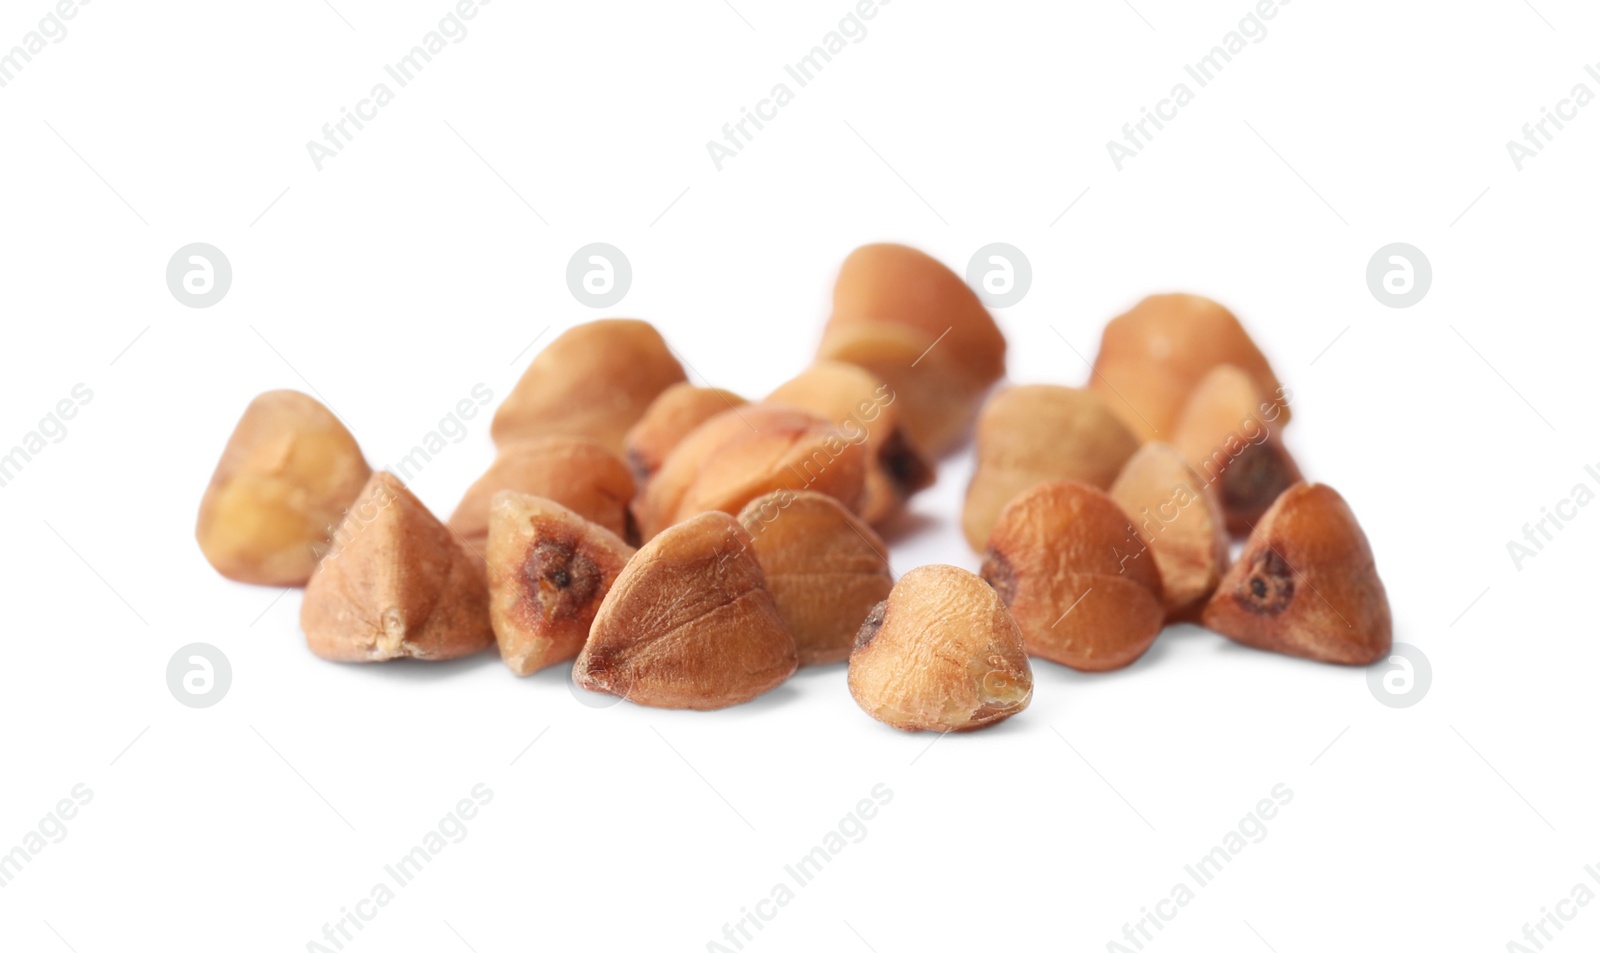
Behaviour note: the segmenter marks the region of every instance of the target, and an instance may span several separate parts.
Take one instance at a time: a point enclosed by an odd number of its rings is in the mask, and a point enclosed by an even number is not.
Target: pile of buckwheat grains
[[[1389,655],[1391,611],[1366,538],[1342,497],[1326,485],[1305,482],[1279,435],[1292,399],[1237,319],[1217,302],[1189,295],[1154,295],[1107,324],[1087,388],[1004,384],[1006,339],[973,291],[943,264],[907,246],[870,244],[845,259],[814,363],[761,399],[693,385],[657,330],[641,320],[605,319],[572,327],[539,353],[492,419],[498,458],[442,522],[391,473],[371,470],[355,438],[323,404],[294,390],[263,393],[244,410],[201,501],[196,538],[220,574],[250,584],[305,587],[300,623],[312,652],[331,661],[445,660],[495,648],[517,676],[568,662],[576,685],[658,708],[718,709],[750,700],[785,682],[802,665],[848,662],[849,690],[866,713],[898,729],[948,731],[983,727],[1025,710],[1032,696],[1031,656],[1087,672],[1122,668],[1142,656],[1168,622],[1193,622],[1249,646],[1324,662],[1363,666]],[[876,529],[935,479],[935,462],[976,434],[976,462],[960,525],[983,564],[980,575],[949,565],[923,565],[894,580]]]

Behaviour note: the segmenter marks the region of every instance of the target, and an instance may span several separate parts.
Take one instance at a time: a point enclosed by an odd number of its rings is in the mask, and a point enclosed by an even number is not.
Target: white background
[[[1104,950],[1280,782],[1294,799],[1147,950],[1499,950],[1570,892],[1600,855],[1594,800],[1594,569],[1600,506],[1589,506],[1519,571],[1505,545],[1600,467],[1593,415],[1598,103],[1518,172],[1504,146],[1600,63],[1600,14],[1579,0],[1293,3],[1121,173],[1104,149],[1251,9],[1246,0],[895,2],[720,173],[704,147],[850,11],[846,0],[492,5],[320,173],[304,148],[451,9],[445,0],[129,5],[99,0],[0,91],[1,446],[9,448],[80,381],[95,395],[67,430],[0,492],[0,570],[8,613],[0,678],[0,851],[11,849],[79,782],[95,798],[0,894],[0,947],[19,950],[304,950],[480,781],[495,799],[347,948],[360,951],[705,950],[880,782],[894,798],[744,949],[902,951],[980,947]],[[611,313],[651,319],[705,381],[756,397],[803,367],[816,342],[837,263],[858,243],[908,241],[961,270],[980,245],[1009,241],[1030,256],[1035,282],[1022,303],[997,314],[1010,340],[1012,380],[1081,384],[1103,322],[1154,290],[1214,295],[1242,316],[1296,396],[1289,441],[1307,473],[1340,489],[1365,525],[1393,603],[1396,635],[1432,660],[1432,690],[1406,711],[1379,705],[1361,672],[1253,652],[1192,627],[1171,630],[1131,669],[1093,677],[1039,662],[1033,707],[997,729],[939,740],[889,731],[852,704],[841,667],[807,671],[758,702],[715,714],[579,705],[558,668],[518,681],[490,655],[450,664],[335,665],[311,657],[296,624],[299,595],[221,581],[192,542],[193,513],[224,440],[249,398],[268,388],[315,389],[349,421],[375,466],[396,461],[479,382],[504,397],[531,355],[528,342],[594,317],[565,287],[567,257],[592,240],[617,244],[633,262],[633,289]],[[955,456],[915,507],[929,525],[894,542],[896,572],[930,561],[977,567],[955,528],[969,463]],[[164,682],[169,656],[199,640],[232,659],[232,691],[210,710],[180,707]],[[182,307],[163,280],[174,250],[201,240],[226,251],[235,281],[215,308]],[[1425,250],[1435,283],[1415,308],[1383,307],[1364,282],[1368,257],[1396,240]],[[483,415],[412,484],[442,514],[493,456]],[[8,0],[0,11],[0,50],[18,42],[52,7],[44,0]],[[1554,942],[1573,951],[1600,943],[1600,907],[1587,907]]]

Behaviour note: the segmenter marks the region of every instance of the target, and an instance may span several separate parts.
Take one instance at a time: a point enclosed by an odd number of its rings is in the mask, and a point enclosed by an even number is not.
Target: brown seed
[[[1104,671],[1126,666],[1145,653],[1163,626],[1162,582],[1157,564],[1141,544],[1126,515],[1109,496],[1096,488],[1068,481],[1039,485],[1013,500],[1002,513],[992,535],[981,572],[1009,608],[1025,636],[1029,653],[1084,671]]]
[[[329,660],[363,662],[408,657],[431,660],[451,659],[479,652],[495,643],[490,624],[484,563],[390,473],[376,471],[336,532],[334,549],[323,560],[307,585],[301,611],[301,624],[312,652]]]
[[[637,534],[631,524],[629,506],[635,489],[632,475],[620,459],[593,441],[572,437],[544,437],[513,443],[503,448],[494,463],[466,492],[448,523],[476,553],[485,553],[489,530],[491,501],[500,491],[510,490],[550,499],[626,539]]]
[[[852,695],[868,715],[901,730],[959,731],[985,727],[1024,710],[1032,699],[1033,680],[1021,631],[993,590],[971,572],[948,565],[925,565],[908,572],[893,588],[885,601],[875,606],[860,627],[850,659],[848,681]]]
[[[1392,624],[1389,604],[1366,537],[1344,499],[1327,485],[1299,483],[1285,492],[1257,524],[1237,561],[1225,576],[1203,614],[1203,625],[1244,645],[1324,662],[1363,665],[1388,657],[1392,646]]]
[[[864,433],[867,456],[874,464],[867,469],[861,515],[869,523],[878,524],[902,509],[911,495],[931,485],[936,477],[932,468],[912,446],[900,424],[900,405],[890,387],[859,366],[838,361],[820,361],[771,392],[765,403],[793,407],[816,415],[835,425],[849,439]]]
[[[1090,385],[1142,440],[1157,438],[1172,441],[1171,430],[1192,389],[1213,368],[1224,363],[1241,368],[1253,378],[1262,394],[1281,398],[1278,381],[1269,364],[1236,317],[1220,304],[1199,296],[1181,294],[1149,296],[1130,311],[1110,321],[1104,330]],[[1285,402],[1282,421],[1287,422],[1289,413]]]
[[[539,436],[564,435],[590,438],[617,455],[623,454],[623,437],[664,389],[686,379],[682,368],[658,332],[647,322],[629,319],[605,319],[575,326],[558,337],[536,357],[496,413],[490,430],[497,445]]]
[[[1189,619],[1215,589],[1227,563],[1228,538],[1222,512],[1200,476],[1190,466],[1182,454],[1169,445],[1153,441],[1143,445],[1127,463],[1108,494],[1132,520],[1139,537],[1154,557],[1163,584],[1164,602],[1169,619]]]
[[[945,341],[939,342],[937,336],[904,325],[875,322],[838,324],[827,329],[817,352],[817,359],[841,361],[860,366],[889,386],[901,408],[901,423],[911,444],[924,454],[940,455],[965,441],[989,383],[972,378]]]
[[[333,530],[372,474],[354,438],[329,410],[313,398],[292,390],[264,392],[252,401],[235,427],[202,499],[195,534],[205,558],[225,577],[242,582],[288,587],[304,585],[311,576]]]
[[[1003,507],[1020,493],[1041,483],[1069,479],[1103,489],[1108,488],[1140,442],[1097,395],[1087,390],[1050,385],[1026,385],[998,391],[985,405],[979,420],[975,470],[966,497],[962,526],[970,546],[981,553]]]
[[[639,421],[629,430],[624,439],[624,455],[639,485],[643,486],[658,469],[672,449],[687,435],[707,420],[727,410],[740,407],[748,403],[745,399],[725,390],[701,387],[684,382],[669,386],[654,400]]]
[[[550,499],[502,490],[492,501],[487,553],[491,622],[502,658],[516,675],[525,675],[575,657],[584,645],[601,602],[635,550],[614,533]]]
[[[801,666],[847,660],[858,628],[873,606],[887,598],[894,582],[885,556],[887,548],[872,529],[830,497],[819,493],[780,490],[750,501],[738,516],[752,540],[752,547],[765,575],[766,584],[795,640]]]
[[[947,346],[958,358],[968,378],[986,387],[1005,375],[1006,340],[976,294],[965,283],[960,276],[935,259],[916,249],[897,244],[870,244],[858,248],[845,259],[835,284],[829,328],[864,322],[881,322],[912,327],[935,339],[946,336],[940,347]]]
[[[635,501],[635,516],[645,541],[672,524],[711,510],[734,514],[754,498],[781,488],[793,491],[808,489],[829,494],[855,512],[861,498],[867,464],[862,442],[850,440],[823,419],[793,409],[762,404],[727,411],[706,422],[681,441]]]
[[[1244,536],[1285,489],[1302,479],[1300,471],[1285,447],[1279,429],[1287,418],[1282,405],[1260,393],[1251,376],[1229,364],[1210,371],[1195,389],[1173,429],[1173,445],[1185,455],[1215,493],[1227,518],[1227,529],[1236,536]]]
[[[796,645],[767,588],[748,535],[735,518],[723,513],[706,513],[670,528],[640,549],[622,570],[600,607],[586,644],[573,666],[573,680],[584,689],[618,695],[638,704],[665,708],[716,709],[748,701],[785,682],[797,668]]]

